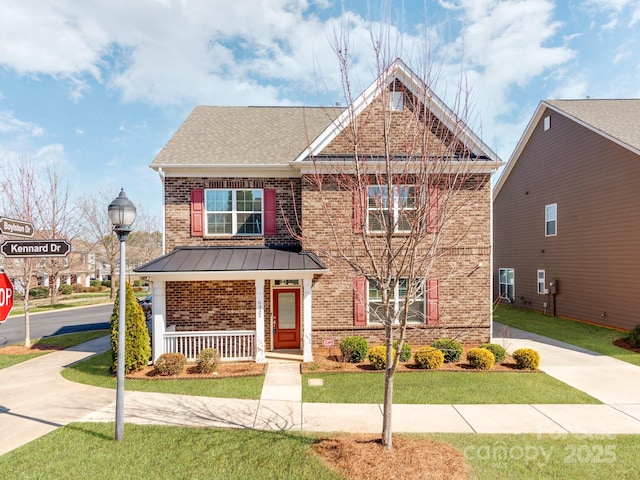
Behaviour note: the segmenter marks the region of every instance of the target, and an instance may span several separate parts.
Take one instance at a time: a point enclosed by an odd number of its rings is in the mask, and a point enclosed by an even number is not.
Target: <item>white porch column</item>
[[[48,287],[49,285],[49,276],[46,272],[44,275],[43,273],[43,285],[44,287]]]
[[[312,343],[312,277],[305,277],[303,280],[303,362],[313,362]]]
[[[265,346],[265,311],[264,304],[265,306],[264,295],[264,279],[255,279],[256,301],[256,357],[255,359],[256,363],[266,363]]]
[[[152,326],[151,330],[152,340],[152,359],[154,363],[164,352],[164,335],[166,328],[166,295],[165,291],[166,285],[165,281],[154,280],[152,284],[152,293],[153,297],[152,304]]]

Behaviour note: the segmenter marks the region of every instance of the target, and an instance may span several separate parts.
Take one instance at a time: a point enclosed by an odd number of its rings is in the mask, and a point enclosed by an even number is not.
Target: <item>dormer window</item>
[[[390,103],[389,107],[391,111],[402,111],[404,106],[404,97],[403,92],[392,91],[390,94]]]

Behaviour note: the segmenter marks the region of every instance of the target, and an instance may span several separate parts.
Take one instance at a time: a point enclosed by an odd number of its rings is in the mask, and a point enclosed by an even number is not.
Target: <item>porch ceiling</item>
[[[178,247],[171,252],[134,269],[136,273],[145,274],[203,272],[262,272],[285,271],[299,271],[311,273],[323,273],[327,271],[325,266],[315,254],[310,252],[299,252],[282,249],[263,247]]]

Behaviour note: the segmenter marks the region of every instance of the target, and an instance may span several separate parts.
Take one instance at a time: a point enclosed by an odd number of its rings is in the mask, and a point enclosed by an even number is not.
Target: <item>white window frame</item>
[[[515,268],[499,268],[499,289],[500,297],[507,300],[511,303],[513,303],[515,299]]]
[[[264,233],[264,190],[260,189],[235,189],[223,188],[205,189],[204,208],[204,218],[205,236],[262,236]],[[208,210],[209,205],[208,195],[213,192],[231,192],[231,210]],[[231,215],[231,232],[221,232],[209,231],[209,215]],[[244,210],[238,210],[238,192],[253,192],[254,196],[259,194],[260,205],[260,209]],[[260,227],[259,232],[251,232],[247,233],[238,231],[242,228],[240,217],[253,215],[259,215]],[[254,197],[254,202],[258,197]]]
[[[390,111],[402,111],[404,107],[404,92],[400,91],[390,91],[389,94],[389,107]]]
[[[416,283],[415,294],[410,301],[410,305],[418,302],[423,304],[421,310],[407,320],[408,324],[426,324],[426,280],[415,278]],[[371,283],[371,282],[367,282],[367,310],[368,314],[367,322],[370,324],[381,324],[371,313],[371,304],[381,303],[382,299],[380,295],[379,300],[372,299],[372,292],[378,291]],[[394,305],[394,310],[397,314],[401,310],[405,296],[401,295],[401,286],[403,282],[407,282],[408,278],[401,278],[395,285],[391,300]],[[415,316],[419,317],[416,320]]]
[[[557,203],[545,205],[545,237],[553,236],[557,236],[558,227],[557,216]],[[553,226],[553,231],[554,232],[550,233],[551,226]]]
[[[393,213],[392,218],[394,229],[394,233],[411,233],[411,224],[405,229],[401,229],[401,217],[407,215],[407,212],[415,212],[418,203],[415,199],[415,191],[416,187],[413,185],[398,185],[393,187],[393,195],[390,196],[386,194],[387,186],[374,185],[367,187],[367,216],[366,220],[368,233],[385,233],[385,229],[375,229],[370,226],[370,219],[373,212],[377,212],[384,213],[387,209],[391,209]],[[413,206],[409,200],[411,191],[413,190],[414,199]],[[379,195],[369,193],[377,189],[381,192]]]
[[[537,269],[537,293],[540,294],[546,294],[546,279],[545,281],[546,274],[545,270],[541,269]]]

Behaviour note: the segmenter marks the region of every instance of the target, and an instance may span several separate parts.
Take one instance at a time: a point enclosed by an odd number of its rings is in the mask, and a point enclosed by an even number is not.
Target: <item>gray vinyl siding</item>
[[[628,330],[640,323],[640,159],[638,155],[558,113],[548,109],[540,119],[494,202],[494,283],[497,291],[499,268],[515,268],[515,305],[544,311],[544,302],[549,302],[549,312],[554,312],[550,296],[536,294],[537,269],[545,269],[547,288],[550,281],[558,279],[558,293],[555,297],[555,315],[588,321]],[[557,203],[557,237],[545,237],[545,205]],[[551,115],[551,129],[543,131],[544,118]]]

